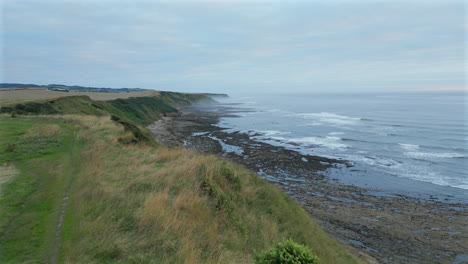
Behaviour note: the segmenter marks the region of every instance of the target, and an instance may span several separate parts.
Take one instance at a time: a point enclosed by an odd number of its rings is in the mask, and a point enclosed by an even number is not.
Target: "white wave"
[[[210,132],[195,132],[191,134],[193,135],[191,136],[196,136],[205,135],[209,133]]]
[[[451,186],[463,189],[468,189],[468,184],[461,184],[457,185],[451,185]]]
[[[399,143],[400,147],[406,150],[410,151],[414,151],[418,149],[419,149],[420,146],[416,144],[411,144]]]
[[[444,158],[460,158],[465,157],[465,155],[458,153],[440,153],[420,152],[405,152],[404,154],[409,157],[413,158],[424,159]]]
[[[445,176],[439,172],[434,171],[433,169],[426,166],[418,166],[411,165],[407,166],[404,166],[403,171],[396,174],[397,176],[430,183],[442,186],[448,186],[460,188],[464,189],[468,189],[468,183],[465,179],[461,182],[455,181],[449,177]]]
[[[274,130],[260,130],[256,131],[258,132],[265,135],[266,136],[272,136],[281,135],[290,134],[290,132],[286,132]]]
[[[450,184],[438,174],[434,172],[425,170],[424,173],[403,173],[399,174],[399,176],[415,180],[433,183],[434,184],[444,186],[449,186]]]
[[[343,135],[346,133],[342,132],[331,132],[327,134],[333,136],[338,135]]]
[[[319,113],[303,113],[295,114],[293,115],[298,116],[305,119],[313,119],[323,123],[342,125],[351,125],[356,124],[359,120],[360,122],[361,118],[357,118],[340,115],[333,113],[326,112],[323,112]]]
[[[343,149],[347,148],[347,145],[339,142],[342,139],[338,137],[328,136],[326,137],[313,137],[293,138],[289,139],[281,138],[283,140],[284,140],[295,143],[299,143],[311,145],[316,145],[325,147],[331,149]],[[277,139],[280,139],[280,138],[277,137]]]
[[[297,125],[302,127],[303,126],[319,126],[323,125],[323,123],[317,122],[313,122],[311,123]]]
[[[283,137],[275,136],[273,136],[268,138],[278,141],[290,141],[290,139],[287,139]]]
[[[342,150],[348,147],[346,146],[348,145],[338,142],[342,139],[338,137],[329,136],[325,137],[311,137],[293,138],[289,138],[283,137],[279,135],[275,135],[271,136],[257,136],[253,138],[263,140],[269,142],[275,141],[281,143],[285,143],[291,145],[300,145],[301,147],[295,150],[300,150],[301,148],[310,147],[311,145],[324,147],[329,149]]]
[[[379,166],[389,168],[397,168],[401,167],[401,163],[392,159],[388,158],[370,156],[356,155],[344,155],[344,158],[355,162],[363,162],[369,165],[375,166]]]

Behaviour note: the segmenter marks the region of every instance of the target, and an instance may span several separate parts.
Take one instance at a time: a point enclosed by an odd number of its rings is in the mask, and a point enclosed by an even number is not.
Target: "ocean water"
[[[224,104],[235,105],[239,110],[238,117],[223,117],[218,125],[232,131],[239,131],[248,133],[257,140],[295,150],[301,153],[347,160],[355,166],[349,168],[338,168],[327,172],[342,183],[406,191],[418,190],[423,193],[429,190],[435,190],[440,194],[460,196],[466,198],[468,191],[468,143],[466,94],[462,92],[452,92],[426,93],[413,93],[365,94],[295,94],[240,96],[217,100]]]

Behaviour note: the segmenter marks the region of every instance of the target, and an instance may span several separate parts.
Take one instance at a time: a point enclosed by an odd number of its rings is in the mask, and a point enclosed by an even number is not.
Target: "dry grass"
[[[0,196],[1,196],[3,189],[3,187],[7,184],[17,175],[18,175],[18,170],[13,165],[9,164],[1,164],[0,167]]]
[[[60,126],[56,124],[41,124],[39,125],[34,127],[28,130],[27,131],[27,132],[20,137],[24,138],[47,137],[50,137],[56,135],[60,130]]]
[[[64,263],[251,263],[253,251],[268,248],[279,240],[290,237],[311,247],[319,256],[323,263],[356,263],[353,257],[321,230],[300,207],[279,190],[241,167],[216,157],[197,155],[178,149],[137,145],[122,145],[116,140],[126,132],[106,117],[69,116],[74,120],[81,123],[82,128],[78,132],[79,140],[87,143],[81,154],[81,169],[74,185],[71,210],[65,223],[66,234],[62,250]]]
[[[12,90],[8,91],[0,91],[0,105],[25,102],[30,101],[39,100],[62,97],[67,96],[80,96],[84,95],[88,96],[92,99],[102,101],[118,99],[125,99],[131,97],[155,96],[160,93],[157,91],[142,91],[126,93],[115,92],[113,93],[91,92],[82,92],[78,91],[62,92],[42,90]]]

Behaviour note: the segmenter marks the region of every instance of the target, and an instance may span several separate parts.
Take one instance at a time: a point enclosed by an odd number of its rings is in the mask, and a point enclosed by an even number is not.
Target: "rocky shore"
[[[223,156],[246,167],[281,188],[302,205],[319,224],[332,236],[347,246],[363,259],[370,263],[468,263],[468,208],[467,203],[449,203],[434,199],[423,199],[386,191],[339,184],[336,179],[326,175],[325,170],[334,167],[351,167],[346,161],[301,154],[295,151],[257,141],[251,138],[256,134],[235,132],[229,133],[216,125],[222,116],[233,116],[240,111],[233,105],[229,107],[203,106],[181,108],[182,115],[177,117],[165,117],[148,127],[156,136],[160,143],[169,146],[179,146],[194,152]]]

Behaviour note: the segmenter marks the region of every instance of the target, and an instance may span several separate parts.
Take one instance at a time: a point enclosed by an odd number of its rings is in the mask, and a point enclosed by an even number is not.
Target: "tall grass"
[[[280,190],[241,167],[220,158],[193,154],[180,149],[173,149],[142,144],[121,144],[118,139],[126,135],[124,129],[106,117],[70,116],[69,118],[81,124],[77,136],[85,145],[80,155],[80,172],[76,176],[72,191],[71,203],[64,225],[64,236],[61,251],[61,260],[67,263],[252,263],[254,252],[271,247],[281,240],[291,238],[310,247],[319,258],[321,263],[357,263],[358,261],[320,229],[300,206],[296,204]]]

